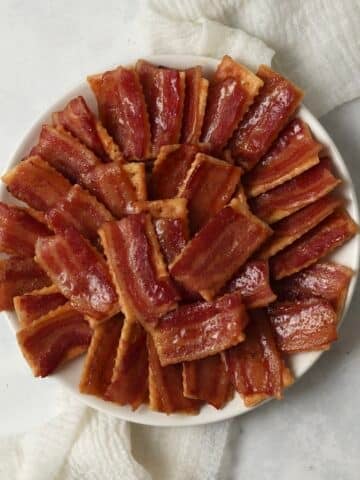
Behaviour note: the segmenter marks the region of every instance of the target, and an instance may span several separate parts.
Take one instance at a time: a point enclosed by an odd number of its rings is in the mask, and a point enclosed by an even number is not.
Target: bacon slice
[[[137,200],[147,200],[147,194],[146,175],[145,164],[138,162],[134,162],[132,163],[128,163],[124,164],[123,168],[127,174],[135,190]]]
[[[250,407],[255,405],[270,397],[281,399],[283,395],[283,389],[288,386],[293,382],[293,378],[289,370],[286,366],[277,348],[274,335],[267,316],[262,311],[258,311],[252,314],[252,318],[246,330],[246,338],[244,342],[228,350],[225,354],[226,361],[233,384],[244,400],[245,406]]]
[[[94,326],[100,322],[116,314],[120,310],[116,293],[105,260],[74,227],[70,226],[59,235],[38,239],[36,246],[36,259],[46,272],[62,294],[70,300],[71,306],[85,315]]]
[[[217,354],[199,360],[183,363],[183,377],[184,395],[189,398],[198,399],[205,401],[218,409],[223,408],[228,401],[233,397],[234,390],[224,363],[221,358],[221,354]]]
[[[255,167],[248,174],[244,176],[244,182],[246,186],[246,191],[248,196],[253,197],[272,189],[281,184],[289,180],[315,165],[319,162],[318,154],[323,146],[315,141],[308,126],[301,119],[296,118],[286,127],[274,143],[269,151]]]
[[[21,329],[17,334],[17,340],[24,356],[32,370],[35,376],[39,376],[44,377],[50,374],[65,362],[85,352],[90,342],[92,332],[88,322],[84,319],[83,315],[73,309],[68,304],[62,306],[46,315],[42,317],[37,321]]]
[[[139,76],[143,89],[149,115],[153,148],[153,154],[157,154],[161,146],[174,144],[178,143],[180,139],[184,101],[185,85],[185,73],[177,70],[157,67],[143,60],[139,60],[136,65],[136,70]]]
[[[53,113],[52,119],[55,126],[61,126],[76,137],[105,162],[113,160],[123,162],[123,157],[118,147],[91,111],[82,96],[78,96],[70,101],[62,111]]]
[[[185,70],[185,93],[182,126],[181,142],[184,143],[193,144],[198,143],[201,132],[205,112],[208,89],[208,80],[202,77],[202,68],[199,66]]]
[[[217,299],[213,302],[199,302],[182,306],[160,318],[157,328],[151,332],[159,357],[162,366],[199,359],[218,353],[244,340],[244,335],[243,331],[248,321],[246,310],[241,300],[241,296],[237,291]]]
[[[332,213],[343,203],[341,199],[336,197],[331,194],[329,194],[304,208],[289,216],[272,225],[274,232],[258,253],[257,256],[263,259],[267,259],[274,255],[298,239],[317,225]]]
[[[119,344],[123,321],[122,317],[119,315],[105,322],[94,329],[90,345],[87,354],[81,376],[79,387],[80,392],[97,396],[103,398],[107,389],[111,382],[116,357],[117,349]]]
[[[199,292],[206,300],[211,300],[215,294],[235,273],[264,241],[270,235],[271,231],[267,225],[263,223],[244,208],[239,200],[233,199],[229,206],[225,207],[214,216],[208,222],[186,246],[170,267],[171,275],[188,289]]]
[[[323,263],[318,263],[277,283],[275,288],[282,300],[302,300],[311,297],[319,297],[329,301],[339,316],[343,308],[353,271],[349,268],[339,264],[331,262],[325,262]]]
[[[264,307],[276,300],[276,296],[272,290],[269,278],[269,266],[267,261],[259,260],[250,260],[238,271],[225,288],[226,292],[240,291],[243,302],[248,309],[251,309]]]
[[[34,257],[35,243],[38,238],[50,235],[50,231],[44,224],[39,221],[31,214],[31,210],[8,205],[0,201],[0,252],[27,257]]]
[[[36,320],[63,305],[68,301],[58,290],[53,284],[52,286],[33,291],[19,296],[14,297],[13,301],[18,320],[21,326],[29,325]]]
[[[326,300],[318,298],[310,298],[302,300],[277,302],[268,307],[269,318],[275,332],[278,348],[283,352],[289,354],[318,350],[325,350],[329,348],[331,343],[337,339],[337,333],[336,328],[337,320],[337,316],[330,303]]]
[[[299,105],[303,97],[303,92],[288,80],[265,65],[261,65],[257,73],[258,77],[263,80],[264,84],[258,95],[235,133],[231,142],[232,155],[236,157],[240,165],[246,170],[251,170],[261,158],[268,150],[273,142],[277,137]]]
[[[64,197],[71,187],[71,183],[39,156],[31,156],[22,161],[2,177],[3,182],[7,185],[8,191],[15,197],[37,210],[46,211],[56,205],[59,200]]]
[[[146,333],[140,324],[125,320],[122,330],[111,381],[105,392],[105,399],[124,405],[130,404],[133,410],[134,410],[147,400],[148,396],[148,357],[146,341]]]
[[[140,322],[145,326],[157,323],[159,316],[175,308],[178,298],[178,294],[167,272],[153,226],[149,214],[140,213],[126,217],[119,221],[106,223],[99,231],[102,243],[119,297],[123,313],[128,320],[135,320]]]
[[[121,148],[126,158],[132,160],[142,160],[148,158],[150,153],[150,129],[144,96],[138,76],[137,72],[133,69],[127,69],[119,66],[117,69],[106,72],[99,76],[89,77],[88,81],[97,99],[100,118],[104,125]]]
[[[183,393],[182,374],[182,368],[181,364],[171,365],[164,367],[160,364],[157,352],[152,339],[148,334],[147,341],[149,364],[149,389],[150,409],[157,411],[164,412],[168,414],[176,412],[195,414],[199,411],[200,402],[185,397]]]
[[[329,170],[327,160],[323,159],[319,164],[287,182],[267,192],[260,195],[249,202],[252,209],[255,214],[268,223],[272,224],[314,202],[328,193],[341,183],[339,179],[335,178],[331,171]]]
[[[358,232],[358,227],[346,212],[342,210],[334,213],[305,235],[287,248],[271,258],[270,267],[273,275],[275,279],[280,279],[297,272],[315,263],[321,258],[328,254],[338,247],[342,245],[351,238]]]
[[[50,285],[51,281],[46,274],[32,258],[11,257],[6,259],[0,260],[0,311],[7,310],[13,310],[13,297],[21,295]]]

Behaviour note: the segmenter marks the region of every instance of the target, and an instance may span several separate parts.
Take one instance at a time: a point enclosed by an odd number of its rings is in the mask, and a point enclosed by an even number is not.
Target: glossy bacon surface
[[[80,313],[74,310],[68,305],[64,305],[42,317],[37,321],[21,329],[17,334],[18,342],[23,354],[33,371],[34,375],[44,377],[50,374],[66,361],[79,355],[86,351],[91,339],[92,332],[88,323]]]
[[[202,68],[199,66],[185,70],[185,93],[182,126],[181,142],[191,144],[198,143],[202,127],[205,112],[208,89],[208,80],[202,77]]]
[[[241,300],[241,296],[237,291],[217,299],[213,302],[199,302],[182,306],[162,317],[157,326],[151,333],[158,353],[161,365],[166,365],[203,358],[220,352],[244,340],[243,331],[248,321],[246,310]]]
[[[273,257],[270,262],[271,271],[275,279],[280,279],[297,272],[311,265],[343,244],[355,235],[358,231],[358,227],[349,216],[346,212],[341,210],[334,213],[305,235],[294,243]]]
[[[166,270],[160,251],[158,242],[149,214],[139,213],[127,217],[117,222],[110,222],[103,225],[99,232],[107,259],[120,300],[122,310],[128,320],[139,321],[146,325],[151,324],[156,324],[159,316],[175,308],[178,297],[178,294]]]
[[[269,227],[244,209],[240,201],[234,199],[229,206],[225,207],[214,216],[208,222],[186,246],[170,267],[171,275],[188,289],[199,292],[206,300],[211,300],[215,294],[236,272],[271,233]]]
[[[274,143],[269,151],[262,159],[244,178],[247,195],[253,197],[265,192],[289,180],[315,165],[319,162],[318,154],[323,146],[314,140],[308,126],[301,119],[296,118],[286,127]]]
[[[246,170],[251,170],[266,152],[267,152],[271,145],[301,102],[303,94],[298,88],[289,81],[265,65],[261,65],[257,73],[258,77],[263,80],[264,84],[253,104],[243,119],[233,137],[231,144],[232,153],[242,167]]]
[[[282,352],[289,354],[308,351],[321,350],[329,348],[330,344],[337,339],[337,333],[336,328],[337,320],[337,316],[330,303],[326,300],[318,298],[307,298],[309,299],[291,301],[277,302],[268,307],[269,318],[275,332],[277,345]]]

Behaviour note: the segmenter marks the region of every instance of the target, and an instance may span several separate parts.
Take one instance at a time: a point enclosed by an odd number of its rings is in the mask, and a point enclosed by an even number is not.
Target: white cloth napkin
[[[139,56],[154,53],[200,54],[218,58],[226,53],[255,69],[261,63],[271,63],[272,57],[274,66],[306,90],[306,103],[315,114],[321,115],[338,105],[359,96],[360,48],[360,4],[355,0],[340,1],[334,0],[150,0],[141,6],[134,30],[139,41]],[[0,442],[0,478],[8,480],[104,480],[120,479],[125,480],[181,480],[210,480],[227,478],[227,473],[219,471],[231,421],[202,427],[184,428],[158,428],[133,425],[97,412],[80,404],[77,400],[66,398],[60,415],[39,429],[18,437],[8,438]]]

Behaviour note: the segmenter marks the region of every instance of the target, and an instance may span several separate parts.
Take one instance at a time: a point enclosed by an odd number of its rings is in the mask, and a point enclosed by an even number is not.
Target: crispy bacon
[[[261,158],[268,150],[275,139],[286,124],[299,105],[303,97],[303,92],[289,81],[265,65],[261,65],[256,75],[264,82],[262,89],[242,121],[234,135],[231,144],[232,153],[242,167],[246,170],[251,170]]]
[[[140,324],[125,319],[116,356],[115,364],[110,385],[106,388],[105,399],[124,405],[130,404],[133,410],[134,410],[147,400],[148,396],[148,357],[146,341],[146,333]]]
[[[79,387],[80,392],[97,396],[103,398],[107,388],[110,385],[114,368],[117,350],[119,344],[123,321],[122,317],[118,315],[98,326],[94,329],[90,345],[87,354],[81,376]]]
[[[339,179],[335,178],[331,171],[329,170],[327,161],[325,158],[317,165],[289,181],[269,191],[258,196],[250,201],[250,206],[255,214],[268,223],[274,223],[314,202],[334,189],[340,183]]]
[[[131,163],[126,163],[123,167],[129,178],[135,190],[137,200],[147,200],[147,194],[146,175],[145,164],[138,162],[133,162]]]
[[[102,75],[88,78],[89,83],[97,99],[100,117],[103,123],[122,150],[126,158],[132,160],[142,160],[148,158],[150,153],[150,130],[149,123],[144,96],[138,76],[137,72],[133,69],[127,69],[119,66],[117,69],[106,72]]]
[[[143,60],[139,60],[136,65],[136,70],[139,76],[143,89],[149,115],[153,148],[153,155],[157,154],[161,146],[174,144],[178,143],[180,139],[184,101],[185,85],[185,73],[177,70],[157,67]]]
[[[252,318],[246,330],[246,337],[244,342],[228,350],[225,354],[226,361],[233,384],[242,397],[246,406],[249,407],[253,406],[269,397],[282,398],[284,388],[293,382],[293,378],[289,370],[282,359],[275,342],[275,337],[266,314],[261,311],[252,312]]]
[[[193,144],[198,143],[202,127],[205,112],[208,89],[208,80],[202,77],[202,68],[199,66],[185,70],[185,93],[182,126],[181,142],[184,143]]]
[[[289,180],[315,165],[319,162],[318,154],[323,146],[315,141],[308,126],[301,119],[296,118],[286,127],[274,143],[269,151],[255,167],[254,169],[244,176],[244,182],[246,186],[246,191],[248,196],[253,197],[265,192]]]
[[[74,227],[70,226],[59,235],[38,239],[36,246],[36,259],[46,272],[62,294],[69,299],[73,307],[85,315],[93,325],[109,318],[120,311],[118,300],[105,260]]]
[[[273,257],[270,262],[271,271],[275,279],[280,279],[297,272],[311,265],[343,244],[355,235],[358,231],[358,227],[346,212],[342,210],[334,213],[305,235],[294,243]]]
[[[195,414],[199,411],[200,402],[185,397],[183,393],[182,372],[182,364],[170,365],[162,367],[159,361],[158,355],[152,339],[148,334],[147,341],[149,364],[149,391],[150,409],[157,411],[164,412],[168,414],[176,412]]]
[[[123,312],[127,319],[139,321],[144,325],[156,324],[159,316],[175,308],[177,304],[178,294],[168,274],[163,261],[154,229],[149,214],[140,213],[126,217],[119,221],[106,223],[99,231],[102,243],[119,297]]]
[[[278,348],[283,352],[289,354],[318,350],[324,350],[329,348],[331,343],[337,339],[337,333],[336,328],[337,320],[337,316],[331,304],[326,300],[318,298],[310,298],[302,300],[277,302],[268,307],[269,318],[275,332]]]
[[[183,363],[183,377],[184,395],[190,398],[203,400],[212,405],[218,409],[223,408],[228,401],[232,398],[234,391],[230,378],[225,365],[221,358],[221,354],[217,354],[198,360]]]
[[[289,216],[272,225],[274,233],[264,245],[258,253],[257,256],[263,259],[267,259],[279,252],[316,226],[342,204],[342,200],[330,194],[329,194],[304,208]]]
[[[46,274],[32,258],[11,257],[6,259],[0,260],[0,311],[5,310],[14,310],[13,297],[25,294],[25,293],[51,285],[51,280]]]
[[[53,284],[52,286],[33,291],[20,296],[16,296],[13,300],[16,314],[21,326],[25,326],[30,324],[51,311],[56,309],[60,306],[65,304],[67,300],[58,290]]]
[[[244,208],[239,200],[233,199],[229,206],[225,207],[214,216],[208,222],[186,246],[170,267],[170,271],[173,277],[188,289],[199,292],[207,300],[211,300],[215,294],[235,273],[272,232],[268,227]]]
[[[50,374],[62,364],[86,351],[91,339],[91,329],[88,323],[84,318],[82,314],[72,309],[68,303],[42,317],[37,321],[21,329],[17,334],[18,343],[26,360],[33,371],[34,375],[44,377]]]
[[[8,191],[15,197],[37,210],[46,211],[56,205],[59,200],[68,192],[71,187],[71,183],[39,156],[31,156],[21,162],[3,176],[2,179],[7,186]]]
[[[187,361],[199,359],[218,353],[244,340],[244,335],[243,331],[248,321],[246,310],[241,300],[241,296],[237,291],[217,299],[213,302],[199,302],[182,306],[160,318],[157,328],[151,332],[159,357],[162,366]]]

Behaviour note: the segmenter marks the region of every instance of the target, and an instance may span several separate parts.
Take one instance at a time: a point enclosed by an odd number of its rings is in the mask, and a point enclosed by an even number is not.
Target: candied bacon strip
[[[257,254],[258,258],[267,259],[274,255],[298,239],[317,225],[337,209],[343,203],[342,199],[335,197],[331,193],[289,216],[272,225],[274,233]]]
[[[337,321],[337,316],[331,304],[326,300],[318,298],[308,298],[303,300],[276,302],[268,307],[269,319],[274,329],[278,348],[285,353],[290,354],[302,352],[328,349],[333,341],[337,340],[337,333],[336,329]]]
[[[327,255],[353,237],[358,231],[358,227],[345,210],[336,211],[317,226],[294,243],[271,258],[270,262],[271,272],[275,279],[280,279],[291,275],[315,263],[321,258]]]
[[[182,370],[181,364],[171,365],[162,367],[159,361],[158,355],[152,339],[149,334],[147,337],[147,343],[149,363],[149,403],[150,409],[168,414],[178,412],[192,414],[196,414],[199,410],[200,402],[185,397],[183,393]]]
[[[23,354],[33,372],[34,376],[44,377],[50,374],[62,364],[71,359],[84,353],[90,344],[92,331],[88,323],[84,318],[82,314],[73,309],[68,303],[51,312],[29,325],[23,328],[17,332],[17,340]]]
[[[15,311],[18,319],[21,326],[25,326],[30,324],[36,320],[63,305],[68,301],[58,290],[53,284],[52,286],[32,291],[23,295],[17,296],[13,299]]]
[[[241,173],[241,169],[202,153],[198,153],[188,172],[184,181],[178,192],[179,197],[186,198],[188,202],[189,218],[191,228],[193,233],[197,232],[201,227],[205,225],[209,219],[221,210],[230,200],[240,180]]]
[[[146,341],[147,334],[140,324],[125,319],[117,351],[116,358],[111,381],[105,392],[104,399],[123,405],[130,404],[133,410],[136,410],[141,404],[146,402],[148,398],[148,357]]]
[[[199,292],[206,300],[211,300],[215,294],[236,272],[271,233],[271,229],[248,211],[238,199],[233,199],[230,204],[222,209],[212,218],[208,222],[186,246],[170,266],[171,275],[188,289]]]
[[[126,217],[119,221],[105,223],[99,231],[101,240],[119,297],[122,310],[127,319],[141,322],[145,326],[157,323],[158,317],[175,308],[177,304],[178,294],[168,274],[160,250],[160,248],[149,213],[140,213]]]
[[[319,163],[318,155],[322,147],[312,136],[311,132],[307,124],[303,122],[300,118],[295,118],[281,133],[269,151],[253,169],[244,176],[244,183],[246,187],[246,192],[248,196],[255,197],[262,193],[268,191],[302,173],[313,166]]]
[[[5,174],[2,179],[6,185],[8,190],[13,196],[26,203],[31,207],[37,210],[46,211],[56,205],[59,200],[64,197],[71,187],[70,182],[39,156],[30,156],[21,162]]]
[[[145,164],[138,162],[134,162],[130,163],[123,164],[123,168],[127,174],[135,190],[137,200],[147,200],[147,194],[146,175]]]
[[[327,159],[323,159],[319,164],[306,171],[300,175],[277,187],[250,200],[250,206],[254,213],[263,220],[271,224],[301,209],[314,202],[328,193],[342,182],[334,176],[328,167]]]
[[[181,133],[185,88],[185,73],[177,70],[155,66],[150,63],[143,60],[139,60],[136,64],[136,70],[143,88],[149,116],[153,148],[153,155],[157,154],[161,146],[175,144],[179,142]]]
[[[51,285],[51,280],[47,275],[34,260],[33,258],[11,257],[1,260],[0,261],[0,311],[14,309],[13,301],[13,297],[25,294],[25,293]]]
[[[208,80],[202,77],[202,67],[198,66],[185,70],[185,93],[182,126],[181,143],[190,144],[198,143],[201,132],[205,112],[208,89]]]
[[[36,259],[63,295],[68,298],[73,308],[83,313],[93,326],[109,318],[120,311],[118,300],[105,260],[95,248],[72,226],[68,226],[61,233],[50,237],[37,239],[36,248]]]
[[[97,396],[103,399],[107,388],[111,382],[118,347],[123,324],[123,319],[119,314],[111,319],[99,325],[94,329],[84,364],[79,385],[80,392]]]
[[[264,83],[264,84],[258,95],[236,131],[231,141],[231,148],[233,156],[237,159],[238,163],[246,170],[251,170],[268,150],[273,142],[277,137],[299,105],[303,97],[303,92],[288,80],[265,65],[260,65],[257,75]]]
[[[128,69],[119,67],[114,70],[88,78],[88,81],[95,95],[97,100],[100,118],[104,125],[122,150],[126,158],[130,160],[142,160],[149,157],[151,147],[150,140],[150,128],[143,91],[137,73],[134,69]]]
[[[281,399],[283,395],[283,389],[293,383],[293,378],[290,371],[286,366],[276,345],[274,334],[268,319],[265,313],[261,311],[252,312],[252,318],[246,330],[246,337],[244,342],[228,350],[225,354],[226,362],[233,385],[243,398],[245,406],[251,407],[270,397]]]
[[[157,327],[152,330],[151,334],[162,366],[199,359],[218,353],[244,340],[245,336],[243,331],[248,321],[246,310],[241,300],[241,295],[237,292],[222,296],[211,302],[199,302],[182,306],[160,318]]]

